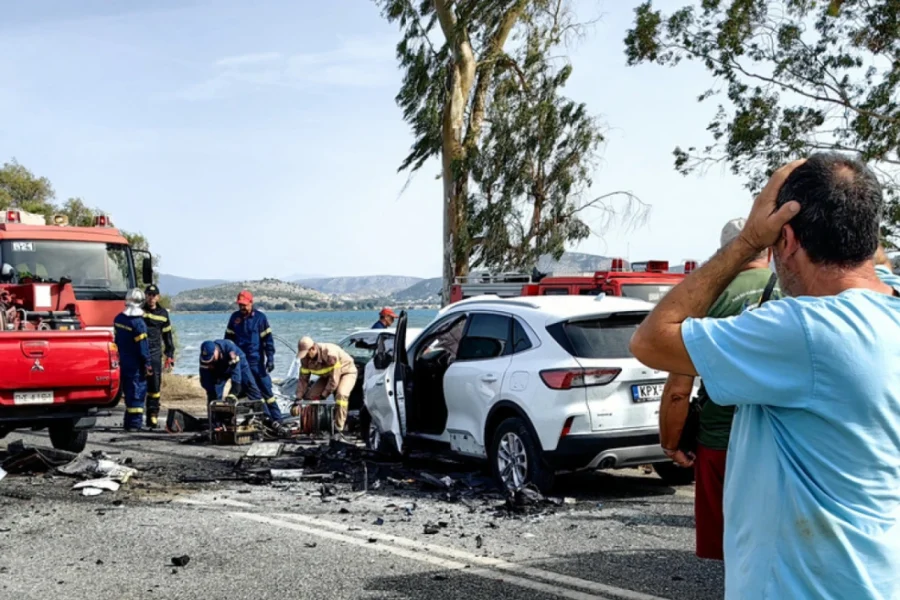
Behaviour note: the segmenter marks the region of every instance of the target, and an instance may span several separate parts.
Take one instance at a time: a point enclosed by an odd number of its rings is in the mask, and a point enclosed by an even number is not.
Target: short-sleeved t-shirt
[[[759,268],[742,271],[719,297],[709,310],[707,316],[714,318],[724,318],[738,315],[748,308],[756,307],[759,303],[772,274],[769,268]],[[719,450],[727,450],[733,420],[734,406],[723,406],[716,403],[714,398],[707,398],[702,408],[699,421],[698,442],[708,448]],[[780,290],[776,287],[773,291],[771,300],[781,297]]]
[[[725,529],[726,599],[812,598],[841,600],[900,599],[900,368],[900,298],[856,288],[835,296],[786,298],[727,319],[687,319],[682,326],[682,337],[692,360],[709,391],[719,404],[737,406],[728,450],[724,499]],[[900,288],[900,279],[882,276],[883,280]]]

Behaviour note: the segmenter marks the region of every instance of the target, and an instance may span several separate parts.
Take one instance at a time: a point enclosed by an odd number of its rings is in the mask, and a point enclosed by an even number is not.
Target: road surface
[[[262,598],[482,600],[487,599],[659,600],[714,600],[722,597],[722,565],[693,557],[693,487],[672,488],[636,469],[567,478],[560,483],[559,492],[576,500],[553,513],[536,516],[497,516],[491,508],[497,500],[481,500],[475,513],[464,505],[390,490],[322,499],[316,483],[287,483],[277,486],[228,481],[217,483],[179,483],[183,475],[227,476],[246,448],[177,444],[177,437],[164,434],[128,434],[113,427],[92,434],[89,450],[109,451],[116,460],[130,459],[140,475],[116,492],[88,498],[71,489],[74,480],[58,475],[8,476],[0,482],[0,597],[23,599],[56,597],[121,600],[138,598],[255,600]],[[49,445],[45,434],[11,434],[6,442],[21,438],[28,444]],[[186,566],[172,566],[172,557],[190,556]],[[437,533],[425,534],[427,523],[438,525]],[[107,425],[120,422],[117,415]]]

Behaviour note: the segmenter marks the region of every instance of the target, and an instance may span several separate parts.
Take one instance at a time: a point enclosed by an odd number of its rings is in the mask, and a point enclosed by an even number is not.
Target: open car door
[[[371,364],[374,368],[372,373],[366,375],[364,402],[374,425],[380,434],[379,446],[395,447],[398,453],[403,452],[406,429],[405,382],[409,379],[406,375],[409,369],[406,348],[407,314],[402,310],[397,321],[396,333],[393,337],[383,334],[377,339],[375,355]]]

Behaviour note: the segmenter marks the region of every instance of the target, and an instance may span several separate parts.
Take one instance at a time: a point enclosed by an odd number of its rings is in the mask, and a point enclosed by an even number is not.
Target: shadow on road
[[[674,600],[718,600],[723,596],[724,570],[721,562],[700,560],[689,551],[659,550],[596,552],[585,552],[573,547],[573,554],[529,564],[543,570]],[[471,600],[475,598],[558,598],[555,594],[544,593],[504,582],[490,582],[484,577],[462,571],[437,570],[423,574],[372,578],[365,589],[372,591],[393,593],[405,598],[439,598],[449,600]],[[594,593],[605,598],[609,595],[597,589],[571,588],[584,593]],[[562,589],[559,584],[552,584],[555,588]],[[489,596],[484,593],[494,590]]]

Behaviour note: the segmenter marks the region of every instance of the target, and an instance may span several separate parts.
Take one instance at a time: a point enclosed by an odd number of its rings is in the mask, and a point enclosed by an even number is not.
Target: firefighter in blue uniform
[[[272,390],[272,382],[269,374],[274,370],[275,347],[270,326],[265,314],[253,308],[253,296],[248,290],[242,290],[237,297],[238,310],[231,315],[225,333],[225,339],[234,342],[245,354],[254,380],[265,402],[265,413],[272,420],[281,422],[282,416]]]
[[[239,398],[246,398],[250,400],[261,400],[262,396],[255,382],[245,355],[234,343],[228,340],[203,341],[200,350],[200,379],[201,387],[205,390],[208,402],[222,399],[225,383],[230,380],[231,384],[230,395]]]
[[[121,371],[121,383],[126,409],[124,420],[125,431],[139,431],[141,428],[147,391],[147,379],[152,376],[151,359],[146,326],[143,317],[142,305],[145,299],[142,290],[132,289],[127,293],[125,310],[114,318],[115,341],[118,347]]]

